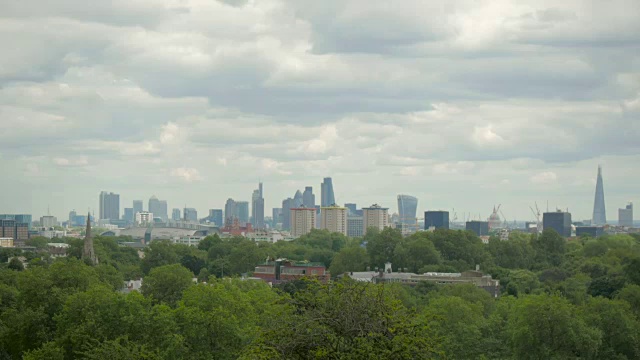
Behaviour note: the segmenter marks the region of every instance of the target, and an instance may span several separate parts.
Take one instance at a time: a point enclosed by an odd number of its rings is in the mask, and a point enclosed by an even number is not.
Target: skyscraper
[[[473,221],[467,221],[466,224],[466,229],[467,231],[471,231],[477,235],[478,236],[488,236],[489,234],[489,223],[486,221],[471,220]]]
[[[179,208],[174,208],[172,211],[172,220],[175,221],[180,221],[181,219],[181,212]]]
[[[297,208],[302,207],[304,203],[302,194],[298,189],[294,195],[294,199],[293,197],[294,204],[293,206]]]
[[[557,232],[562,236],[567,238],[571,236],[571,214],[567,212],[558,211],[556,212],[545,212],[543,215],[543,229],[553,229]]]
[[[150,198],[148,205],[148,212],[153,213],[154,217],[161,218],[165,223],[168,219],[168,215],[167,202],[159,199],[155,195]]]
[[[124,211],[123,220],[125,220],[128,224],[132,224],[134,222],[135,218],[135,213],[133,212],[133,208],[125,208]]]
[[[272,216],[273,226],[274,228],[278,225],[276,224],[282,224],[283,211],[282,208],[272,208]]]
[[[257,229],[261,229],[265,227],[264,220],[264,209],[263,186],[260,181],[258,189],[254,190],[252,197],[252,214],[251,218],[252,218],[253,227]]]
[[[357,210],[357,204],[353,203],[345,203],[345,205],[344,205],[348,210],[350,215],[352,216],[356,216],[358,215]]]
[[[619,209],[618,214],[618,225],[628,227],[633,227],[633,205],[634,204],[630,203],[624,208]]]
[[[399,222],[403,225],[403,229],[408,226],[416,226],[417,220],[416,216],[417,212],[417,208],[418,198],[408,195],[401,195],[403,194],[397,196],[398,207],[399,211]]]
[[[119,195],[114,193],[109,193],[102,191],[99,197],[99,218],[101,219],[120,220]]]
[[[139,212],[143,212],[143,201],[141,200],[134,200],[133,203],[133,213],[134,215]]]
[[[315,208],[315,196],[313,193],[313,188],[310,186],[306,186],[303,195],[303,203],[304,207],[311,208]]]
[[[221,209],[210,209],[209,212],[209,220],[219,227],[223,227],[224,226],[223,219],[223,210]]]
[[[592,220],[592,224],[597,225],[602,225],[606,224],[606,217],[605,202],[603,185],[602,172],[601,166],[598,166],[598,171],[596,187],[594,203],[594,207]]]
[[[327,207],[336,204],[332,180],[332,178],[328,177],[325,177],[321,186],[321,207]]]
[[[291,228],[291,209],[296,207],[292,205],[294,202],[292,198],[288,198],[282,201],[282,228],[286,230],[292,229]]]
[[[198,221],[197,210],[194,208],[184,208],[184,220],[188,222],[195,223],[199,222]]]
[[[224,226],[228,225],[229,224],[233,224],[234,220],[238,217],[237,216],[236,202],[231,198],[229,198],[226,202],[224,211],[225,221]]]
[[[240,201],[236,202],[236,208],[238,220],[240,226],[246,226],[247,223],[249,223],[249,203],[246,201]]]
[[[436,229],[442,228],[449,229],[449,211],[426,211],[425,214],[424,229],[427,230],[432,227]]]

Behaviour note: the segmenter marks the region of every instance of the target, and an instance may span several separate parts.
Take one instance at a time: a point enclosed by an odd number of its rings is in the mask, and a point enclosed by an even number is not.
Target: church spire
[[[89,262],[93,265],[98,265],[98,260],[95,254],[93,243],[93,240],[91,232],[91,215],[89,212],[87,216],[86,232],[84,242],[84,247],[82,256],[85,261]]]

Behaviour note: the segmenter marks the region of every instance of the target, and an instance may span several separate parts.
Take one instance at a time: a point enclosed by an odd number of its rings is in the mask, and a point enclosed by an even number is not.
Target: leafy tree
[[[369,229],[364,241],[367,241],[366,248],[370,258],[370,264],[373,266],[384,268],[384,264],[393,260],[396,246],[402,241],[402,234],[398,229],[386,228],[378,233]]]
[[[631,309],[635,314],[636,318],[640,319],[640,286],[633,284],[629,284],[620,290],[620,291],[615,298],[625,301],[630,305]]]
[[[533,239],[531,243],[536,255],[536,268],[541,269],[550,266],[558,266],[562,263],[566,250],[566,240],[562,237],[553,229],[546,228],[541,235]]]
[[[180,299],[183,291],[193,284],[193,274],[187,269],[181,265],[177,264],[173,264],[153,268],[150,272],[144,279],[142,287],[142,293],[151,298],[158,303],[165,303],[171,306],[175,306]]]
[[[368,258],[366,250],[360,246],[343,247],[338,254],[336,254],[331,263],[329,270],[335,276],[351,271],[365,271]]]
[[[64,360],[64,353],[63,349],[59,347],[53,342],[47,342],[41,347],[35,350],[28,351],[23,355],[23,360],[39,360],[43,359],[52,360]]]
[[[9,269],[17,271],[22,271],[24,270],[24,266],[22,262],[16,257],[13,257],[9,262],[8,267]]]
[[[176,247],[168,241],[152,241],[145,250],[145,255],[142,261],[142,269],[145,274],[148,274],[152,268],[160,267],[165,265],[176,264],[180,262],[180,258],[176,252]]]
[[[640,324],[637,319],[631,311],[629,304],[623,301],[606,299],[601,297],[592,298],[582,310],[586,323],[591,326],[600,330],[602,337],[602,341],[598,353],[598,358],[609,359],[616,359],[621,358],[632,359],[636,359],[640,358]]]
[[[50,243],[50,239],[40,236],[35,236],[25,241],[25,245],[34,247],[37,249],[46,249],[48,246],[49,241]]]

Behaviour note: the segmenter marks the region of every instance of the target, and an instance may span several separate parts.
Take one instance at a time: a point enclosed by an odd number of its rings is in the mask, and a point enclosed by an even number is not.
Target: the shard
[[[602,168],[598,165],[598,171],[596,187],[595,194],[593,214],[592,220],[592,224],[597,225],[602,225],[606,224],[606,215],[604,194],[602,174]]]

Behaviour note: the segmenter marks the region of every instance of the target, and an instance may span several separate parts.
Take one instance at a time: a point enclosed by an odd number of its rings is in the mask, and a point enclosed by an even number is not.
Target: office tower
[[[252,217],[251,215],[253,227],[257,229],[261,229],[265,228],[264,217],[264,206],[263,189],[263,185],[260,181],[258,189],[254,190],[252,197]]]
[[[245,201],[239,201],[237,202],[236,203],[236,209],[237,213],[238,221],[241,226],[246,226],[247,223],[249,223],[249,202]]]
[[[488,236],[489,234],[489,222],[487,221],[481,221],[474,220],[470,221],[466,221],[466,230],[471,231],[477,235],[478,236]]]
[[[577,237],[581,237],[585,236],[595,238],[601,236],[604,232],[604,227],[600,226],[577,226],[576,229],[576,235]]]
[[[593,215],[592,220],[592,224],[597,225],[602,225],[606,224],[606,214],[604,192],[603,187],[602,168],[598,165],[598,170],[596,187],[594,203]]]
[[[333,206],[331,207],[321,207],[321,224],[320,228],[325,229],[333,233],[334,232],[341,233],[347,236],[347,214],[348,210],[344,207]]]
[[[389,226],[389,221],[388,208],[383,208],[377,204],[373,204],[373,205],[367,208],[363,208],[363,233],[366,234],[369,228],[376,228],[382,231],[384,228]]]
[[[188,222],[197,223],[198,221],[197,210],[194,208],[184,208],[184,220]]]
[[[174,221],[178,221],[182,220],[181,213],[180,209],[179,208],[176,208],[172,209],[172,215],[171,219]]]
[[[104,220],[102,219],[119,220],[120,218],[119,195],[114,193],[110,193],[102,191],[99,197],[99,219]]]
[[[618,224],[621,226],[629,227],[633,227],[633,204],[629,203],[625,208],[621,209],[618,210]]]
[[[50,228],[58,225],[57,218],[54,216],[44,216],[40,217],[40,226],[46,228]]]
[[[332,178],[326,177],[321,185],[321,207],[326,207],[331,206],[335,204],[335,198],[333,186],[332,182]]]
[[[214,223],[216,225],[214,226],[222,227],[224,226],[223,219],[223,210],[221,209],[210,209],[209,212],[209,216],[210,222]]]
[[[313,193],[313,188],[310,186],[306,186],[303,195],[303,203],[304,207],[311,208],[315,208],[316,204],[315,203],[315,196]]]
[[[282,208],[272,208],[272,218],[273,224],[271,225],[275,228],[277,225],[278,224],[282,224],[283,211]]]
[[[87,217],[86,230],[82,258],[87,262],[88,262],[92,265],[98,265],[98,260],[95,253],[94,249],[93,240],[91,232],[91,217],[89,213]]]
[[[347,236],[354,238],[356,237],[360,237],[364,236],[364,220],[363,216],[353,216],[355,215],[349,216],[348,214],[347,219]]]
[[[293,206],[297,208],[302,207],[303,207],[303,197],[302,193],[298,190],[297,190],[293,198]]]
[[[133,211],[133,208],[125,208],[124,211],[123,219],[129,224],[133,223],[135,219],[135,215]]]
[[[77,212],[75,210],[71,210],[73,211],[69,212],[68,222],[68,226],[72,226],[74,225],[75,217],[77,216]]]
[[[15,246],[24,246],[26,241],[29,239],[29,227],[27,223],[19,222],[14,219],[6,219],[0,218],[0,237],[5,238],[13,238]],[[10,216],[3,215],[5,218]],[[25,220],[22,217],[21,220]]]
[[[282,229],[287,230],[291,229],[291,212],[290,210],[296,206],[293,206],[294,201],[292,198],[288,198],[282,201]]]
[[[309,233],[312,229],[316,228],[316,212],[315,208],[301,208],[290,208],[291,228],[291,235],[296,238]]]
[[[357,216],[357,205],[354,203],[346,203],[345,206],[348,210],[349,214],[352,216]]]
[[[233,223],[237,217],[237,209],[236,203],[233,199],[229,198],[226,202],[224,211],[225,221],[225,226],[229,224],[233,224]]]
[[[135,220],[136,224],[140,225],[144,225],[151,224],[153,223],[154,215],[154,214],[149,212],[143,211],[144,212],[139,212],[135,214]]]
[[[32,215],[26,214],[0,214],[0,220],[14,220],[16,223],[21,224],[27,224],[28,229],[31,230],[32,224]]]
[[[564,237],[571,237],[571,214],[567,212],[558,211],[556,212],[545,212],[543,215],[543,229],[554,229],[559,234]]]
[[[164,222],[168,221],[168,213],[167,202],[163,200],[159,200],[155,195],[149,199],[148,208],[148,212],[153,214],[155,217],[160,218]]]
[[[424,214],[425,218],[424,229],[427,230],[432,227],[436,229],[442,228],[449,229],[450,222],[449,221],[449,211],[426,211]]]
[[[143,201],[141,200],[134,200],[133,203],[133,211],[134,217],[136,213],[144,211],[143,206]]]
[[[408,195],[401,195],[403,194],[397,196],[398,207],[399,211],[399,222],[403,225],[403,229],[406,227],[416,226],[417,222],[417,210],[418,198]]]

